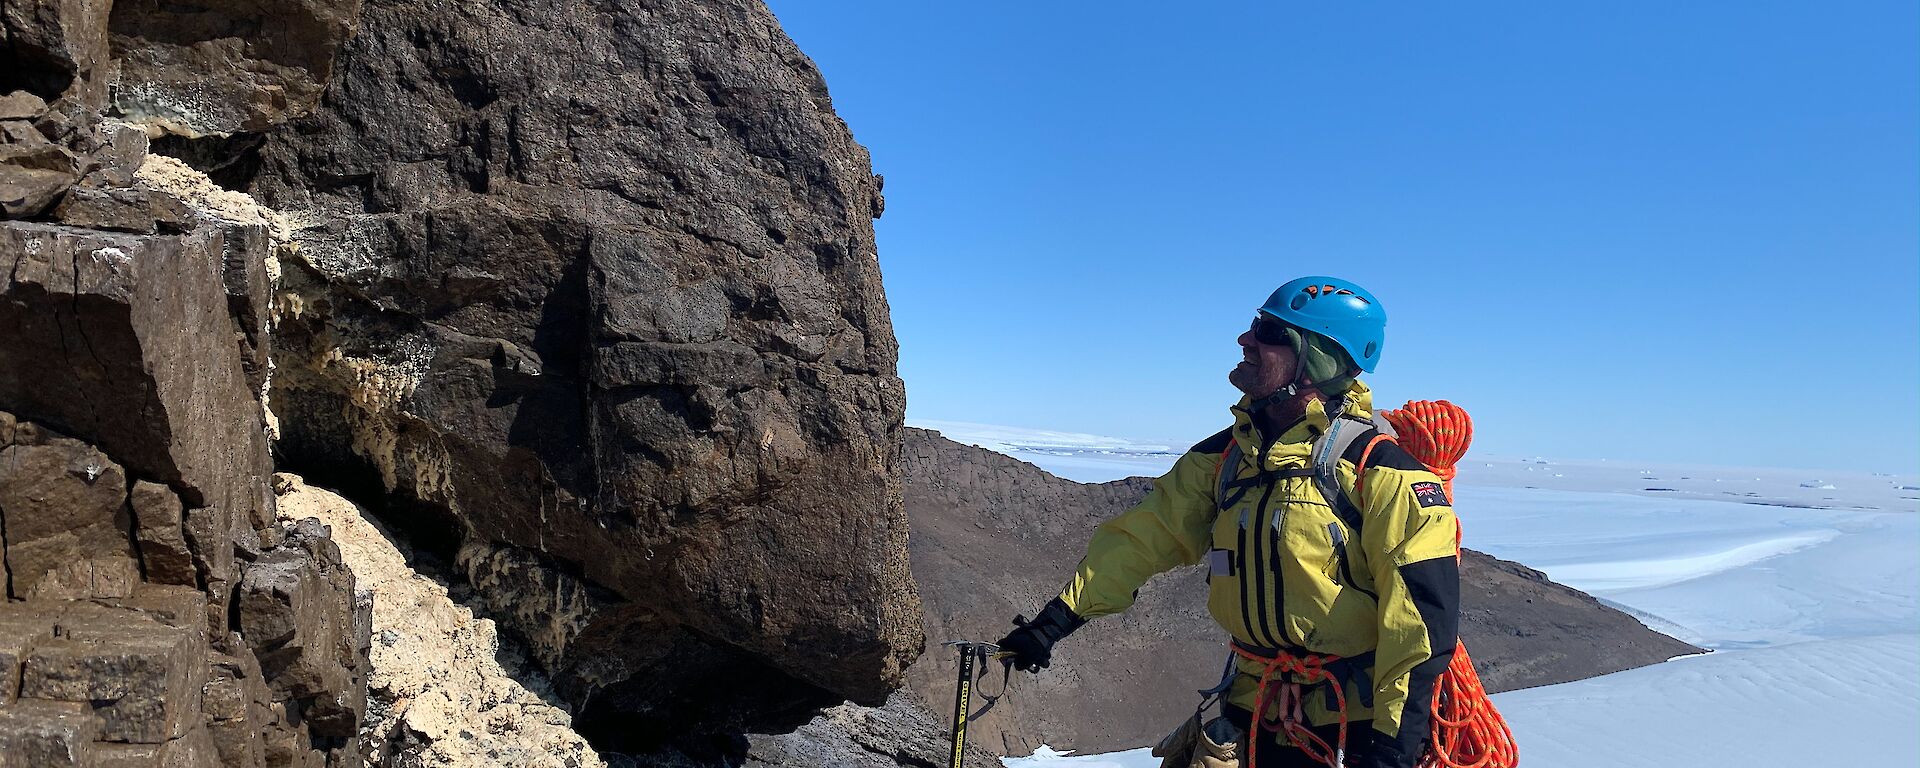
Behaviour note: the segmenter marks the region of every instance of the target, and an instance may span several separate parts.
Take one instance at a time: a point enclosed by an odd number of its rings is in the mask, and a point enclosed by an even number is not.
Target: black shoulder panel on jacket
[[[1221,431],[1191,447],[1188,451],[1208,454],[1219,454],[1225,451],[1232,439],[1231,428],[1221,430]]]
[[[1370,455],[1365,456],[1367,468],[1382,467],[1405,470],[1424,470],[1428,468],[1409,454],[1395,441],[1383,441],[1374,446]],[[1368,441],[1373,437],[1374,431],[1369,431],[1351,445],[1342,457],[1357,466],[1366,450]]]
[[[1443,556],[1401,566],[1398,570],[1407,588],[1408,594],[1428,631],[1430,647],[1435,655],[1452,650],[1457,641],[1460,604],[1460,586],[1457,559],[1451,556]]]

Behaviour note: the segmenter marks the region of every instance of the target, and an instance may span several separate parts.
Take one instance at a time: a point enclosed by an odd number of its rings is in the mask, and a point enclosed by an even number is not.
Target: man
[[[1346,766],[1412,768],[1428,735],[1433,685],[1452,657],[1458,624],[1457,523],[1439,478],[1391,441],[1373,439],[1371,392],[1356,376],[1373,371],[1381,352],[1386,315],[1377,300],[1361,287],[1336,278],[1306,277],[1284,284],[1258,309],[1253,326],[1238,338],[1244,356],[1228,378],[1246,396],[1232,409],[1236,423],[1186,452],[1139,505],[1099,526],[1069,584],[1037,615],[999,642],[1010,663],[1029,672],[1048,666],[1051,646],[1092,618],[1125,611],[1147,578],[1176,566],[1209,562],[1209,612],[1231,637],[1235,660],[1222,714],[1247,731],[1256,707],[1265,708],[1253,751],[1261,768],[1344,762]],[[1331,446],[1345,441],[1319,440],[1337,422],[1335,433],[1360,434],[1334,458]],[[1303,659],[1307,668],[1325,662],[1334,683],[1292,664]],[[1341,697],[1348,723],[1344,754],[1340,753]],[[1319,444],[1326,479],[1316,481],[1314,450]],[[1322,485],[1339,489],[1329,499]]]

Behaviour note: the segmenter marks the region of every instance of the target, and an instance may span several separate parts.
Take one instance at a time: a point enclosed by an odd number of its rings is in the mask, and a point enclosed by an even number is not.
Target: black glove
[[[1086,622],[1071,611],[1057,596],[1030,622],[1017,617],[1013,622],[1017,628],[997,643],[1001,651],[1012,654],[1006,662],[1023,671],[1036,672],[1050,665],[1051,647]]]
[[[1380,733],[1368,724],[1350,735],[1346,763],[1349,768],[1414,768],[1419,753],[1409,751],[1407,746],[1391,736]]]

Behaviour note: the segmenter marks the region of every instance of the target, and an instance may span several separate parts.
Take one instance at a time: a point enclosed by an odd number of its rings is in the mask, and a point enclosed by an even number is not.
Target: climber
[[[1316,765],[1412,768],[1423,752],[1435,678],[1447,668],[1457,641],[1459,581],[1455,555],[1457,522],[1440,479],[1389,439],[1373,439],[1371,392],[1357,375],[1374,370],[1382,352],[1385,312],[1373,295],[1349,281],[1308,276],[1285,283],[1257,310],[1252,327],[1237,338],[1244,357],[1227,378],[1244,396],[1233,409],[1234,425],[1191,447],[1138,505],[1098,526],[1070,582],[1032,621],[1015,620],[1017,628],[998,643],[1010,664],[1033,673],[1049,665],[1052,646],[1091,619],[1125,611],[1146,579],[1176,566],[1209,563],[1209,612],[1231,637],[1232,653],[1222,713],[1245,733],[1257,708],[1265,711],[1251,750],[1260,768]]]

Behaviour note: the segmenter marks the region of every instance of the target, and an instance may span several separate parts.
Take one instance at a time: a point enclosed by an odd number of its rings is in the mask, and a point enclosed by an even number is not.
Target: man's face
[[[1297,356],[1291,345],[1262,343],[1251,327],[1236,339],[1243,352],[1243,360],[1229,374],[1229,381],[1242,392],[1257,399],[1272,394],[1293,380]],[[1255,323],[1267,322],[1277,325],[1279,321],[1256,319]]]

